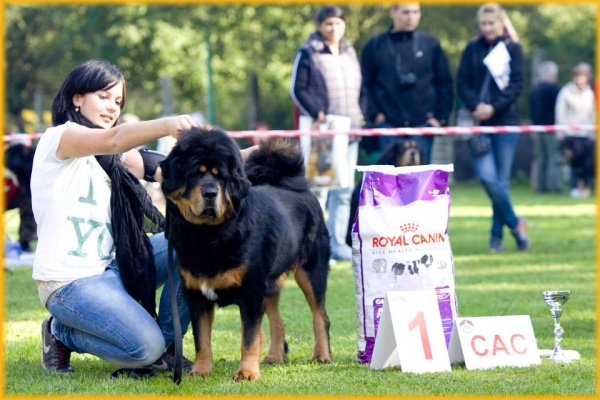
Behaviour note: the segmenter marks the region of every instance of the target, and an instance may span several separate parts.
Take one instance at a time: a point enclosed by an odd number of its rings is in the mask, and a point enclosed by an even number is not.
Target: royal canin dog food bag
[[[370,363],[386,291],[421,290],[435,289],[447,347],[449,343],[454,319],[457,315],[457,303],[455,291],[453,255],[451,250],[448,228],[450,204],[449,175],[454,169],[452,164],[402,167],[376,165],[356,167],[364,173],[357,211],[352,230],[353,254],[353,266],[358,322],[358,362],[362,364]]]

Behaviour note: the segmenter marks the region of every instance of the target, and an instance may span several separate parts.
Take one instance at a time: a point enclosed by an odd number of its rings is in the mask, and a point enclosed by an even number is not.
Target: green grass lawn
[[[237,367],[240,355],[240,327],[238,309],[233,307],[219,309],[216,314],[213,335],[214,370],[211,376],[203,378],[185,376],[180,386],[173,385],[167,372],[144,382],[127,379],[110,380],[108,375],[118,367],[89,355],[74,354],[71,363],[76,372],[68,376],[60,376],[40,368],[41,351],[40,324],[47,314],[39,302],[29,267],[14,268],[5,274],[5,395],[85,395],[268,396],[323,396],[334,395],[357,396],[373,395],[390,396],[488,396],[593,396],[597,395],[596,372],[596,206],[594,200],[571,199],[566,195],[535,195],[524,185],[513,188],[513,199],[518,215],[528,218],[532,249],[527,253],[520,253],[507,231],[504,253],[487,255],[491,209],[481,187],[474,184],[451,185],[452,200],[449,230],[454,257],[456,288],[460,317],[514,315],[530,314],[539,349],[553,348],[553,321],[542,294],[544,290],[570,289],[572,297],[565,306],[561,323],[566,333],[562,343],[563,348],[577,350],[583,359],[567,364],[543,363],[537,366],[521,368],[496,368],[488,370],[468,370],[462,365],[453,365],[451,372],[419,374],[404,373],[398,368],[376,371],[356,362],[357,323],[352,268],[350,263],[339,263],[331,268],[327,300],[328,313],[331,320],[331,342],[334,364],[318,365],[307,362],[312,353],[312,325],[310,313],[301,293],[292,278],[288,280],[282,298],[282,313],[285,319],[290,353],[284,366],[263,365],[261,381],[235,383],[231,378]],[[194,350],[190,331],[184,339],[184,354],[193,360]],[[14,232],[14,217],[8,227],[8,232]]]

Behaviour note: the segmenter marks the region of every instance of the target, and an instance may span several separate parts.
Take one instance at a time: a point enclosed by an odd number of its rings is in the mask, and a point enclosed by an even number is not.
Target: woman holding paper
[[[495,126],[518,125],[517,100],[523,89],[524,77],[524,56],[515,31],[505,11],[500,5],[493,3],[486,3],[479,8],[477,16],[480,33],[477,38],[469,42],[462,54],[457,75],[457,87],[460,98],[471,112],[473,118],[482,126]],[[519,134],[490,134],[482,146],[471,150],[474,169],[492,203],[493,213],[489,251],[494,254],[503,250],[503,226],[508,227],[516,242],[518,250],[527,251],[530,246],[530,241],[525,231],[527,221],[516,216],[510,197],[510,180],[513,161]]]
[[[326,115],[337,115],[351,118],[350,128],[361,128],[363,121],[363,115],[359,103],[362,78],[360,66],[355,50],[352,45],[345,37],[345,22],[342,10],[338,6],[328,5],[320,8],[315,17],[316,30],[308,36],[297,52],[293,67],[290,91],[291,98],[303,114],[313,118],[313,130],[317,129],[318,124],[326,123]],[[354,171],[358,156],[358,137],[350,137],[347,156],[349,186],[328,190],[326,210],[328,214],[327,225],[331,240],[332,260],[351,260],[352,250],[346,243],[345,239],[350,210],[350,199],[354,184]]]

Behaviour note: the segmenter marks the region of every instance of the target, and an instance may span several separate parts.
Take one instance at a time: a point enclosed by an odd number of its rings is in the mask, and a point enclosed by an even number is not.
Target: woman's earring
[[[75,107],[75,112],[79,112],[79,107],[77,107],[79,106]]]

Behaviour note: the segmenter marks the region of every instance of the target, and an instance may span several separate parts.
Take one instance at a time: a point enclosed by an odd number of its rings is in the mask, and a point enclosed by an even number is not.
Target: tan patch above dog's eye
[[[199,170],[201,173],[205,173],[207,171],[207,167],[205,165],[201,165],[199,168]]]
[[[216,167],[211,169],[211,173],[216,176],[217,175],[219,174],[219,171]]]

